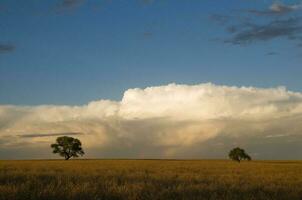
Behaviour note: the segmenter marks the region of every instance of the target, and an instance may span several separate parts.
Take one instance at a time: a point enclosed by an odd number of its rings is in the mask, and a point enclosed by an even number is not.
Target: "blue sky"
[[[219,1],[207,0],[133,0],[129,1],[119,0],[69,0],[47,1],[29,0],[25,1],[15,0],[0,0],[0,19],[1,23],[0,50],[0,104],[28,105],[51,104],[65,104],[69,105],[84,104],[92,100],[101,99],[121,100],[124,90],[137,87],[141,88],[172,83],[193,84],[207,82],[225,85],[271,87],[282,85],[293,91],[302,91],[302,60],[301,35],[301,12],[300,7],[301,1],[286,1],[278,2],[266,0],[223,0]],[[294,25],[280,29],[267,30],[268,35],[252,38],[246,41],[240,37],[234,40],[251,28],[248,24],[252,24],[256,31],[262,25],[284,26],[285,22],[293,19],[297,20]],[[270,8],[275,4],[282,5],[280,11]],[[231,32],[225,31],[231,27],[237,27]]]
[[[59,135],[73,135],[81,140],[85,150],[85,158],[227,158],[227,151],[237,146],[244,148],[254,159],[301,159],[302,121],[302,1],[244,0],[86,0],[0,0],[0,159],[57,158],[51,152],[49,146]]]

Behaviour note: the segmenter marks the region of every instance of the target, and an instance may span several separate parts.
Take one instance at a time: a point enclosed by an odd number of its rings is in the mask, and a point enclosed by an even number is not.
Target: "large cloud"
[[[82,106],[56,106],[52,105],[32,106],[22,106],[4,105],[0,106],[0,157],[11,158],[50,157],[49,145],[58,135],[73,135],[81,139],[89,157],[101,156],[112,157],[224,157],[230,147],[239,145],[248,149],[256,158],[293,158],[292,148],[297,147],[302,137],[302,126],[301,122],[302,116],[302,94],[289,91],[284,87],[272,88],[237,87],[221,86],[208,83],[196,85],[183,85],[171,84],[164,86],[130,89],[125,92],[121,101],[100,100],[92,102]],[[299,151],[295,149],[296,157]]]

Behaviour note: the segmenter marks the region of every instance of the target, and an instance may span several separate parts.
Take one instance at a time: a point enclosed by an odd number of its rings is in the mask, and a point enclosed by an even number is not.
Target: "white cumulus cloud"
[[[283,87],[271,88],[265,88],[225,86],[207,83],[195,85],[186,85],[172,84],[154,87],[127,89],[121,101],[99,100],[91,102],[86,105],[76,106],[58,106],[54,105],[24,106],[4,105],[0,106],[0,157],[6,158],[39,157],[47,157],[51,155],[49,145],[59,135],[72,135],[81,139],[88,156],[123,157],[212,157],[221,157],[227,154],[227,150],[236,145],[245,147],[260,157],[266,158],[279,156],[289,158],[289,152],[284,151],[280,154],[277,148],[283,145],[291,149],[295,147],[302,138],[302,94],[290,91]],[[258,149],[264,149],[260,153]]]

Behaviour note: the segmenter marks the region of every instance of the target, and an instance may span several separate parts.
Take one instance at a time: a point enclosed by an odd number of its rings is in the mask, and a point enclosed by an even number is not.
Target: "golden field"
[[[242,199],[286,199],[291,200],[302,199],[302,162],[298,161],[255,161],[238,163],[224,160],[71,160],[67,161],[59,160],[34,160],[32,161],[0,161],[0,200],[7,200],[111,200],[125,199],[134,200],[152,200],[161,199],[165,200],[190,199],[227,199],[231,200]]]

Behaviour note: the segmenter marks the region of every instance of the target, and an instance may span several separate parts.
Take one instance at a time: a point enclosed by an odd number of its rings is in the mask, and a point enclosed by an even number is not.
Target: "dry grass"
[[[259,161],[245,162],[240,164],[230,161],[208,160],[192,161],[170,160],[73,160],[69,161],[47,160],[41,161],[0,161],[0,200],[7,200],[76,200],[88,200],[139,199],[143,200],[170,199],[228,199],[233,200],[240,199],[288,199],[292,200],[297,199],[302,199],[302,162],[281,162],[273,161],[269,162]]]

